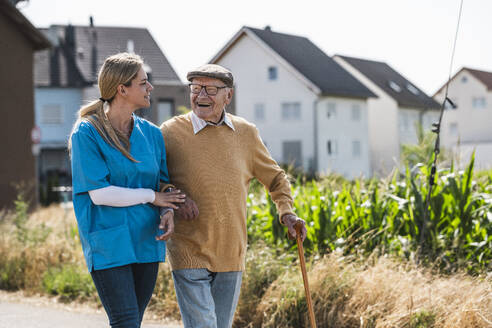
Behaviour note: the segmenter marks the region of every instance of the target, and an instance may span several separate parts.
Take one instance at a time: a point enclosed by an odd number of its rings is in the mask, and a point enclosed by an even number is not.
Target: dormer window
[[[399,93],[400,91],[401,93],[401,88],[397,83],[393,81],[389,81],[389,86],[395,91]]]
[[[268,79],[271,80],[277,80],[278,74],[277,69],[278,68],[274,66],[270,66],[269,68],[268,66]]]
[[[409,83],[407,85],[407,90],[408,90],[415,95],[419,95],[419,91],[416,87]]]

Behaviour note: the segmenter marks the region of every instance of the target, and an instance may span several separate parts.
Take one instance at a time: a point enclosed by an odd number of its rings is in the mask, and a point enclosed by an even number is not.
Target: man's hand
[[[159,230],[164,230],[164,234],[156,236],[155,239],[158,241],[167,241],[174,231],[174,218],[173,220],[174,215],[172,211],[168,211],[163,215],[161,216],[161,220],[159,226]]]
[[[302,224],[302,228],[300,232],[301,240],[304,241],[306,237],[307,233],[306,224],[304,220],[300,218],[293,214],[284,214],[281,219],[281,221],[288,229],[288,235],[290,239],[296,239],[297,235],[296,228],[295,228],[297,224]]]
[[[192,199],[187,196],[184,203],[179,205],[179,209],[175,209],[175,213],[177,217],[183,219],[188,220],[192,220],[197,218],[199,214],[199,212],[198,208],[196,204]]]

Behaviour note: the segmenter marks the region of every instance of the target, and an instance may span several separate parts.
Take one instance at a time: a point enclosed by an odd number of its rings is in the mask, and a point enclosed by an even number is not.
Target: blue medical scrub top
[[[106,143],[93,126],[88,121],[83,121],[76,126],[71,138],[72,148],[72,167],[73,201],[83,251],[89,271],[110,268],[135,263],[163,262],[165,258],[165,242],[155,240],[155,236],[161,233],[158,228],[159,220],[159,208],[149,203],[125,207],[117,207],[96,205],[91,201],[88,191],[113,185],[130,188],[148,188],[158,191],[160,182],[169,182],[164,141],[159,127],[133,114],[134,125],[130,138],[130,154],[139,162],[135,163],[124,156],[120,151]]]

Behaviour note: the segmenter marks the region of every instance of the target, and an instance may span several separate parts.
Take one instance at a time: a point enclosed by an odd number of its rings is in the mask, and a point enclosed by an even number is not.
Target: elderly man
[[[188,73],[192,112],[166,121],[161,127],[166,146],[169,176],[175,186],[187,193],[188,200],[176,213],[175,231],[167,245],[177,297],[185,327],[231,327],[234,313],[238,301],[247,245],[246,204],[249,182],[255,177],[268,189],[280,215],[280,222],[287,226],[291,238],[296,236],[295,224],[301,222],[303,228],[301,234],[303,241],[306,235],[305,222],[294,214],[289,182],[284,172],[271,157],[254,125],[239,117],[230,114],[225,111],[233,96],[233,74],[219,65],[207,64]]]

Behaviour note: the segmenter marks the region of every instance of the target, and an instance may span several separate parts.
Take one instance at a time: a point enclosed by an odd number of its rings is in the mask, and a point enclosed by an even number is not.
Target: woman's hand
[[[158,241],[167,241],[174,231],[174,221],[173,217],[174,217],[173,211],[168,211],[163,215],[161,216],[161,220],[159,225],[159,229],[164,231],[164,234],[156,236],[155,239]]]
[[[155,192],[155,197],[154,202],[152,202],[153,205],[161,207],[169,207],[174,209],[178,209],[178,206],[176,204],[184,203],[187,195],[183,194],[180,190],[172,190],[174,191],[164,192]]]

